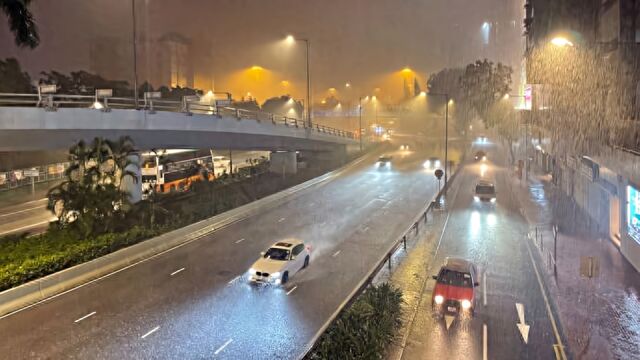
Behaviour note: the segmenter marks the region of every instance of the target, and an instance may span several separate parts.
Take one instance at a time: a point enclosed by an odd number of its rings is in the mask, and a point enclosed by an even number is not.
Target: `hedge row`
[[[384,282],[381,286],[368,288],[350,307],[342,312],[334,323],[324,333],[306,359],[383,359],[386,347],[394,337],[396,331],[401,324],[400,317],[401,313],[402,291]]]
[[[134,227],[123,233],[113,233],[100,235],[94,238],[78,240],[70,234],[64,231],[50,231],[44,234],[31,237],[23,236],[3,239],[0,243],[0,281],[0,291],[7,289],[107,254],[149,238],[161,233],[159,229],[152,230],[140,227]]]

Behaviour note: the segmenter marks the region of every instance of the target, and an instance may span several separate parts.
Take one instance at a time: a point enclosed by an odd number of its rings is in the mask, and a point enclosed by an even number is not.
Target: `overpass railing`
[[[55,111],[59,108],[85,108],[108,112],[112,109],[135,109],[147,111],[150,115],[158,111],[162,111],[182,113],[188,116],[195,114],[223,117],[223,116],[234,117],[239,120],[246,119],[261,122],[270,122],[275,125],[307,129],[320,133],[335,136],[356,139],[356,135],[352,132],[318,124],[311,124],[303,120],[257,110],[250,110],[220,105],[214,102],[193,101],[191,96],[185,96],[182,100],[158,99],[145,98],[139,100],[137,106],[135,99],[124,97],[102,97],[91,95],[59,94],[34,94],[0,93],[0,107],[40,107],[47,111]]]

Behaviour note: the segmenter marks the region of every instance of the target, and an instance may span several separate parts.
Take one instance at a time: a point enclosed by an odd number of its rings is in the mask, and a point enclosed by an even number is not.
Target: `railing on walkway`
[[[182,101],[165,99],[146,98],[139,100],[137,107],[134,98],[118,97],[99,97],[91,95],[45,94],[34,94],[0,93],[0,107],[40,107],[47,111],[55,111],[59,108],[84,108],[99,111],[108,112],[112,109],[137,109],[145,111],[149,114],[153,114],[157,111],[178,112],[190,116],[194,114],[222,117],[224,116],[233,117],[239,120],[245,119],[261,122],[270,122],[275,125],[279,125],[304,129],[309,129],[318,133],[353,139],[358,138],[353,132],[317,124],[310,124],[303,120],[266,112],[249,110],[219,105],[216,101],[206,102],[194,100],[195,96],[184,96]]]

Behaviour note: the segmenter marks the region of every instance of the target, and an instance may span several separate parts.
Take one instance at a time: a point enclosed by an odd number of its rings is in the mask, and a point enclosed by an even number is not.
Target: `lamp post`
[[[420,96],[438,96],[446,98],[445,99],[445,156],[444,179],[444,184],[445,194],[447,189],[448,175],[448,165],[449,167],[448,160],[448,115],[450,102],[451,104],[454,101],[450,98],[448,93],[427,93],[423,91],[420,94]]]
[[[288,43],[292,43],[296,41],[301,41],[305,42],[306,46],[306,69],[307,91],[307,119],[308,127],[312,127],[312,122],[311,113],[312,115],[311,106],[311,89],[310,66],[310,43],[309,39],[298,39],[291,35],[288,35],[286,39]]]
[[[363,150],[362,130],[362,98],[360,95],[359,100],[359,131],[358,129],[359,138],[360,152],[364,151]]]
[[[135,109],[138,109],[138,103],[139,99],[138,94],[137,77],[137,47],[136,24],[136,17],[135,4],[135,0],[131,0],[132,18],[132,25],[133,29],[132,33],[133,59],[133,70],[134,74],[133,81],[134,93]]]

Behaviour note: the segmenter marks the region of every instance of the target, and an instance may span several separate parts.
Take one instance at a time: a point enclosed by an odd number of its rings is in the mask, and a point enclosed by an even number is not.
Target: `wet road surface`
[[[390,168],[378,168],[373,156],[353,166],[330,181],[306,190],[286,203],[217,231],[201,239],[103,279],[7,317],[0,318],[0,354],[8,359],[47,358],[135,359],[166,358],[289,359],[298,357],[309,341],[368,271],[399,233],[408,227],[414,216],[436,192],[437,184],[431,172],[421,167],[430,154],[425,151],[395,151]],[[246,271],[263,250],[275,242],[286,238],[299,238],[312,246],[311,264],[281,288],[270,286],[258,287],[247,284]]]

